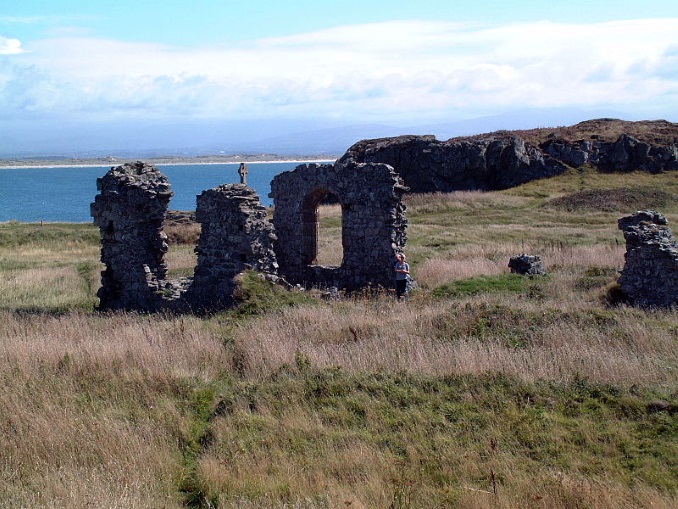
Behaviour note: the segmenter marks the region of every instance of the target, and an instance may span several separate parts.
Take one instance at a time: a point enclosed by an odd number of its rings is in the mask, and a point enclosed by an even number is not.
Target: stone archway
[[[272,181],[270,194],[275,204],[273,220],[277,238],[274,247],[279,265],[279,272],[291,282],[305,286],[334,286],[351,290],[372,286],[390,286],[393,278],[392,263],[395,252],[404,249],[407,224],[402,196],[407,190],[393,168],[386,164],[300,165],[295,170],[277,175]],[[340,267],[327,267],[314,264],[318,249],[318,203],[329,194],[336,196],[341,204],[342,214],[342,242],[344,253],[343,260]]]

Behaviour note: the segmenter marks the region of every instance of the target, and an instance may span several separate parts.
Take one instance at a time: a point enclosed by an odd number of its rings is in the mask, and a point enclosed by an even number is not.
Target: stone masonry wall
[[[247,269],[268,273],[277,273],[277,262],[272,247],[272,242],[275,238],[272,225],[266,218],[266,210],[255,191],[243,184],[227,184],[204,192],[197,197],[196,219],[201,225],[201,234],[196,250],[198,257],[193,282],[187,293],[186,297],[192,309],[198,310],[227,307],[233,304],[232,294],[236,286],[235,277]]]
[[[388,287],[393,284],[393,264],[395,252],[402,251],[405,245],[407,223],[402,196],[408,190],[391,166],[383,164],[368,164],[300,165],[295,170],[279,174],[272,181],[270,194],[275,203],[273,220],[277,237],[275,247],[281,275],[291,282],[305,286],[324,286],[355,290],[372,286]],[[318,224],[317,206],[327,195],[335,195],[342,207],[342,228],[343,260],[340,267],[325,267],[316,264]]]
[[[667,219],[661,214],[655,211],[639,211],[618,221],[618,226],[623,232],[626,243],[625,265],[618,281],[623,294],[635,305],[643,307],[670,307],[678,304],[678,246],[669,228]]]
[[[97,294],[100,300],[100,308],[149,311],[157,309],[161,299],[157,293],[161,290],[167,273],[167,268],[164,258],[168,248],[162,228],[167,207],[172,194],[168,179],[154,167],[137,161],[113,168],[102,178],[97,179],[97,187],[100,192],[91,206],[91,213],[95,224],[99,226],[101,235],[101,260],[106,266],[101,279],[102,285]]]
[[[168,279],[165,258],[168,247],[162,227],[172,193],[167,178],[152,165],[136,162],[113,168],[96,182],[100,191],[91,207],[94,222],[100,227],[102,248],[101,260],[106,266],[101,279],[102,286],[96,294],[100,299],[99,309],[151,312],[162,310],[179,311],[211,311],[231,305],[236,276],[246,269],[251,268],[264,272],[276,272],[277,264],[272,247],[273,227],[266,219],[266,212],[254,190],[242,184],[225,185],[203,192],[197,199],[196,219],[203,225],[197,248],[198,261],[193,278]]]
[[[114,309],[150,312],[162,310],[205,312],[233,306],[238,274],[248,269],[276,275],[279,268],[289,281],[307,286],[331,286],[351,290],[372,286],[392,286],[394,254],[405,247],[407,224],[402,196],[407,190],[393,168],[385,164],[303,165],[274,177],[271,195],[276,201],[273,225],[266,217],[267,213],[255,191],[242,184],[227,184],[204,192],[197,197],[196,219],[201,225],[201,233],[196,249],[198,260],[192,278],[168,279],[164,257],[168,247],[162,227],[172,193],[167,178],[152,165],[136,162],[113,168],[96,183],[100,191],[91,207],[91,212],[101,232],[103,272],[99,291],[100,309]],[[342,236],[344,255],[341,267],[325,267],[317,265],[318,204],[329,195],[337,196],[342,208]]]

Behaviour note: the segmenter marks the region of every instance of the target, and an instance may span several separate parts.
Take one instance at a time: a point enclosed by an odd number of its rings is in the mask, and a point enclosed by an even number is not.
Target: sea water
[[[38,167],[0,168],[0,222],[16,220],[23,222],[91,222],[90,205],[98,192],[96,188],[96,179],[103,176],[111,167],[107,166],[92,167]],[[222,184],[240,182],[238,171],[239,163],[228,164],[199,164],[155,165],[159,170],[167,176],[174,194],[169,205],[169,210],[195,210],[197,194]],[[279,173],[294,169],[300,162],[276,162],[272,163],[248,163],[247,185],[258,193],[263,205],[268,206],[273,205],[269,196],[271,179]]]

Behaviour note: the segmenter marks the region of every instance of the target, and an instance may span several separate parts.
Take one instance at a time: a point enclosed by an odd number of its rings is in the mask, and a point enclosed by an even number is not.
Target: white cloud
[[[18,54],[23,52],[22,45],[21,41],[17,39],[0,36],[0,55],[5,55]]]
[[[133,115],[217,117],[300,116],[342,116],[356,120],[482,114],[513,107],[577,106],[622,108],[627,105],[655,107],[668,96],[678,94],[678,70],[676,66],[678,18],[589,24],[538,23],[495,27],[482,27],[439,22],[407,21],[348,26],[285,37],[265,39],[237,46],[195,49],[76,37],[45,40],[30,45],[29,52],[14,57],[15,70],[32,68],[40,78],[23,82],[23,100],[5,97],[13,76],[0,72],[0,106],[36,111],[110,115]],[[0,38],[0,48],[21,49],[21,42]]]

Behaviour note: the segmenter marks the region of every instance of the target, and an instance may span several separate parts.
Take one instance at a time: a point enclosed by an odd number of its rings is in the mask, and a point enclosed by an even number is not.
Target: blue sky
[[[133,122],[139,143],[177,145],[187,138],[200,145],[200,130],[208,126],[224,137],[263,137],[320,128],[369,124],[435,131],[435,127],[480,118],[504,118],[504,124],[487,121],[487,129],[563,124],[601,113],[632,119],[661,118],[678,122],[678,1],[468,1],[366,0],[282,1],[0,0],[0,151],[30,147],[34,151],[86,141],[89,148],[122,145],[114,134]]]

